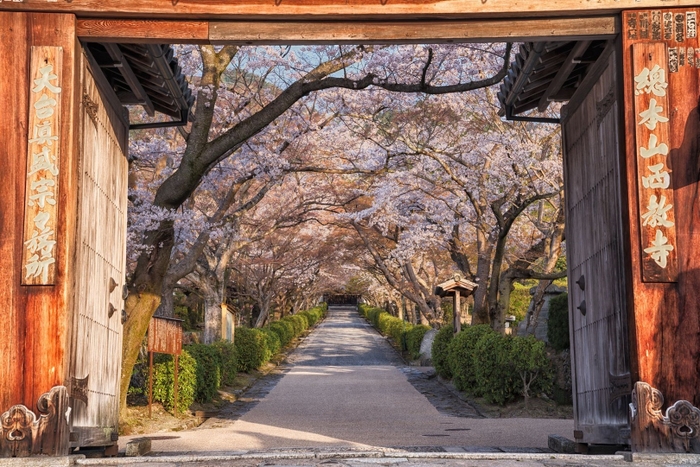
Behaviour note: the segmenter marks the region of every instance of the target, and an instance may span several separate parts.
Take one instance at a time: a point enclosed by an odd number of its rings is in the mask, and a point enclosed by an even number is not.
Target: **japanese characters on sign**
[[[642,250],[642,275],[644,281],[655,282],[672,282],[676,280],[678,272],[677,261],[674,204],[674,195],[672,183],[672,172],[669,162],[669,129],[668,68],[674,67],[673,53],[667,58],[666,44],[661,42],[639,43],[633,45],[634,102],[634,112],[636,120],[636,146]],[[681,23],[676,20],[676,30],[682,30]]]
[[[60,143],[60,111],[62,47],[32,47],[31,54],[27,173],[25,193],[25,204],[22,285],[51,285],[55,284],[56,268],[56,235],[58,208],[58,186]]]

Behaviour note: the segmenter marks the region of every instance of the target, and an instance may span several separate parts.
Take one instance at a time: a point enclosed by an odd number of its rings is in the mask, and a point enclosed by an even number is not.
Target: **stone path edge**
[[[521,460],[542,461],[553,460],[576,461],[625,461],[627,457],[622,454],[600,455],[561,454],[551,453],[544,454],[526,453],[471,453],[395,452],[370,451],[362,452],[310,452],[250,452],[216,456],[198,455],[168,456],[150,456],[123,458],[86,458],[82,456],[71,456],[70,465],[93,466],[126,465],[136,465],[141,463],[156,464],[171,464],[195,462],[222,462],[242,460],[256,460],[345,459],[370,458],[403,459],[444,459],[467,460]]]

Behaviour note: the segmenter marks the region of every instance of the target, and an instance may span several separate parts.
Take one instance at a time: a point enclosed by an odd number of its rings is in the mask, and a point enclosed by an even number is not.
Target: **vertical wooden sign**
[[[63,49],[59,47],[40,46],[31,48],[30,77],[30,90],[26,184],[24,206],[25,207],[22,264],[22,285],[54,285],[56,277],[56,232],[58,212],[58,187],[61,124],[60,115],[62,60]]]
[[[662,42],[645,42],[633,44],[634,108],[636,135],[636,153],[641,242],[642,246],[642,280],[646,282],[676,282],[678,274],[678,255],[676,247],[675,204],[673,186],[671,182],[672,172],[669,162],[670,125],[669,90],[667,77],[672,57],[667,55],[667,45]]]

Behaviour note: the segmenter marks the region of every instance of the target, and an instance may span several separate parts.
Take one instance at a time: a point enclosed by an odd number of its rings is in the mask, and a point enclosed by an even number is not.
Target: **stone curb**
[[[192,455],[168,456],[150,456],[123,458],[78,458],[72,459],[71,465],[91,466],[112,465],[129,465],[142,463],[157,464],[171,464],[203,462],[226,462],[242,460],[309,460],[374,458],[395,459],[403,459],[407,461],[413,459],[497,460],[498,461],[511,460],[549,461],[553,460],[576,461],[583,463],[590,461],[625,461],[625,456],[621,454],[609,455],[588,455],[545,453],[540,454],[530,453],[441,453],[427,452],[423,453],[409,452],[389,452],[375,451],[353,452],[310,452],[250,452],[220,456]],[[64,462],[59,465],[68,465]]]

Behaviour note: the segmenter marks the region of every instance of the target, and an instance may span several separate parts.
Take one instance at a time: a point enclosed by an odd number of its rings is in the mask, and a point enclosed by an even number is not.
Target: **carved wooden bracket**
[[[38,418],[34,413],[25,406],[20,404],[13,406],[7,411],[0,415],[0,457],[24,457],[40,454],[54,456],[67,455],[69,450],[70,416],[69,398],[67,388],[63,386],[56,386],[39,398],[37,405],[37,411],[41,414]]]
[[[632,393],[632,402],[630,406],[630,414],[632,429],[632,438],[633,450],[639,452],[685,452],[700,453],[700,410],[687,401],[680,400],[668,407],[664,416],[661,409],[664,403],[664,397],[660,391],[643,382],[637,382]]]

